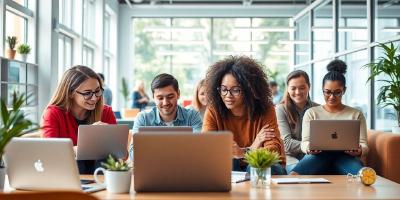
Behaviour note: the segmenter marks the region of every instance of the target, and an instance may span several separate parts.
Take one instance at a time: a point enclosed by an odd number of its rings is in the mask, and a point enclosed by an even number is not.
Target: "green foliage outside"
[[[125,78],[122,78],[122,89],[120,90],[122,95],[123,95],[124,101],[124,108],[127,108],[127,104],[129,100],[129,88],[127,82]]]
[[[122,159],[114,159],[112,155],[110,154],[107,159],[106,162],[101,162],[101,165],[107,169],[107,170],[114,171],[128,171],[130,168],[126,162]]]

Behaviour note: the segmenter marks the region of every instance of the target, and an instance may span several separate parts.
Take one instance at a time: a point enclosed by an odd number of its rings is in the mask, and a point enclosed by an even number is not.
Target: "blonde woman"
[[[91,69],[84,66],[74,66],[66,71],[63,76],[60,83],[57,88],[55,93],[46,109],[44,111],[42,118],[42,133],[44,137],[51,138],[70,138],[75,146],[77,145],[77,140],[78,126],[84,124],[116,124],[116,120],[111,107],[103,104],[103,88],[101,78]],[[83,162],[78,162],[80,173],[92,173],[94,170],[94,161]]]
[[[208,101],[207,103],[207,98],[205,80],[203,79],[201,80],[200,80],[196,87],[193,97],[192,105],[187,107],[190,108],[191,108],[199,112],[201,116],[202,120],[203,119],[205,111],[207,107]]]
[[[144,87],[144,83],[142,80],[138,80],[135,85],[135,89],[132,94],[132,104],[131,108],[137,108],[141,110],[141,111],[145,109],[145,108],[149,102],[149,98],[147,94],[146,95]]]

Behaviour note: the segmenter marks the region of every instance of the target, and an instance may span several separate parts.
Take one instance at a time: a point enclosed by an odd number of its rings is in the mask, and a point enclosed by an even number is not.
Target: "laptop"
[[[127,125],[80,125],[78,128],[77,156],[76,160],[99,160],[107,158],[109,154],[110,154],[117,158],[127,158],[127,149],[128,141],[129,129]]]
[[[183,133],[149,132],[145,134],[134,134],[133,139],[135,148],[134,165],[134,188],[136,192],[225,192],[231,190],[232,141],[233,141],[231,132],[225,132],[198,134],[194,134],[190,132]]]
[[[70,139],[62,138],[13,138],[6,147],[4,157],[10,186],[16,189],[25,190],[69,190],[76,191],[93,192],[105,189],[105,186],[98,184],[94,184],[94,186],[85,185],[81,185],[72,142]]]
[[[193,132],[193,128],[190,126],[140,126],[138,130],[139,133],[146,132],[164,132],[162,131],[169,132]]]
[[[349,150],[354,150],[359,148],[360,124],[360,120],[310,120],[310,150],[340,151]]]

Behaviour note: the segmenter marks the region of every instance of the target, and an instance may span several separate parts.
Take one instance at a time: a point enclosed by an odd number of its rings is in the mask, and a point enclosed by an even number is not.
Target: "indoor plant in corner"
[[[30,53],[31,49],[29,45],[27,44],[20,44],[22,45],[18,46],[17,51],[21,56],[21,61],[26,62],[27,60],[27,55]]]
[[[383,56],[379,57],[375,62],[363,66],[371,69],[370,76],[367,81],[375,80],[378,82],[382,82],[383,86],[379,90],[378,97],[377,95],[378,104],[384,107],[389,106],[393,107],[397,114],[397,126],[392,127],[392,132],[396,133],[400,133],[400,60],[399,47],[395,47],[392,42],[390,45],[380,44],[379,47],[383,49]]]
[[[278,153],[269,151],[268,149],[262,148],[258,148],[260,149],[253,150],[246,152],[245,157],[244,155],[245,160],[250,166],[250,180],[252,187],[260,188],[267,187],[270,185],[271,179],[271,166],[275,164],[280,162],[279,155]]]
[[[13,59],[15,58],[16,50],[15,51],[15,46],[17,42],[17,37],[13,36],[8,36],[6,41],[7,41],[9,48],[7,51],[7,57],[12,60]]]
[[[119,160],[114,159],[112,155],[109,155],[106,161],[101,163],[104,168],[97,168],[94,173],[94,177],[96,182],[98,183],[105,184],[107,191],[111,193],[129,193],[130,189],[132,172],[131,174],[131,167],[129,167],[127,162],[126,162],[122,159],[117,159]],[[105,182],[103,183],[98,179],[97,175],[101,170],[104,175],[105,179]]]
[[[21,108],[24,104],[26,99],[25,100],[25,95],[18,95],[15,91],[12,96],[12,107],[9,109],[3,97],[0,102],[0,114],[1,118],[0,125],[0,190],[2,190],[4,186],[5,173],[6,169],[3,162],[2,157],[5,148],[8,142],[14,137],[18,137],[24,134],[37,130],[37,126],[32,123],[29,119],[26,119],[24,114]]]

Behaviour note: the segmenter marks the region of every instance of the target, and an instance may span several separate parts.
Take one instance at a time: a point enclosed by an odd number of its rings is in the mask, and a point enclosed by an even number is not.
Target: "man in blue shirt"
[[[154,78],[151,84],[151,88],[156,106],[149,111],[143,111],[138,114],[135,120],[132,132],[137,134],[139,127],[144,126],[191,126],[194,132],[200,132],[202,128],[202,122],[200,114],[196,111],[191,109],[187,109],[181,106],[177,103],[180,96],[180,92],[178,82],[172,75],[163,73],[159,75]]]
[[[133,134],[138,133],[139,127],[144,126],[190,126],[193,128],[193,132],[201,132],[202,126],[202,120],[200,114],[195,110],[191,109],[187,109],[181,106],[177,103],[180,96],[180,92],[178,82],[172,75],[164,73],[156,76],[153,80],[151,84],[151,88],[156,106],[149,111],[143,111],[138,114],[135,120],[132,130]],[[130,151],[130,157],[132,160],[133,154],[133,147],[131,144]]]

